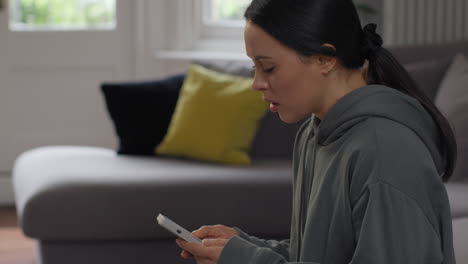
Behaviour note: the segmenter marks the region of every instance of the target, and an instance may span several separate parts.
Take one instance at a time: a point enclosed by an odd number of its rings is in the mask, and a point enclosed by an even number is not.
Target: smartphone
[[[199,244],[202,244],[202,241],[184,228],[180,226],[165,216],[161,214],[160,213],[157,217],[157,221],[159,225],[160,225],[175,235],[185,240],[186,241]]]

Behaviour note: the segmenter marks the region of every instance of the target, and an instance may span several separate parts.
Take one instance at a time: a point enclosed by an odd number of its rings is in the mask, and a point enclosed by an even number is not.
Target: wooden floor
[[[0,207],[0,264],[38,264],[35,260],[35,245],[33,240],[25,237],[18,226],[16,213],[14,208],[10,207]]]

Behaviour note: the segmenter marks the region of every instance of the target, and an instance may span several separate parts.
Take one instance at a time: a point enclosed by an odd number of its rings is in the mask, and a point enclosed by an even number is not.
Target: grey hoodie
[[[293,183],[293,207],[290,239],[282,241],[264,240],[246,234],[239,229],[241,234],[232,238],[225,246],[218,263],[223,264],[319,263],[324,264],[393,264],[397,263],[426,264],[438,263],[455,264],[450,209],[446,191],[441,179],[445,166],[443,142],[432,118],[417,100],[394,89],[378,85],[369,85],[350,92],[342,98],[331,108],[322,121],[313,116],[305,122],[298,132],[295,143],[293,161],[294,174]]]

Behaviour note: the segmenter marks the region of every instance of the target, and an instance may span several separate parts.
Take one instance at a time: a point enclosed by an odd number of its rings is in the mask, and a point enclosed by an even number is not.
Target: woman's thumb
[[[208,231],[206,227],[203,227],[191,233],[196,236],[197,236],[197,237],[202,239],[208,236]]]

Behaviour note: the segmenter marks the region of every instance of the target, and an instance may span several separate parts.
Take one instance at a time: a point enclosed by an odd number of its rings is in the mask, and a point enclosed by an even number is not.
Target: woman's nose
[[[253,83],[253,89],[257,91],[266,91],[264,90],[268,89],[268,83],[265,81],[261,79],[256,76]]]

